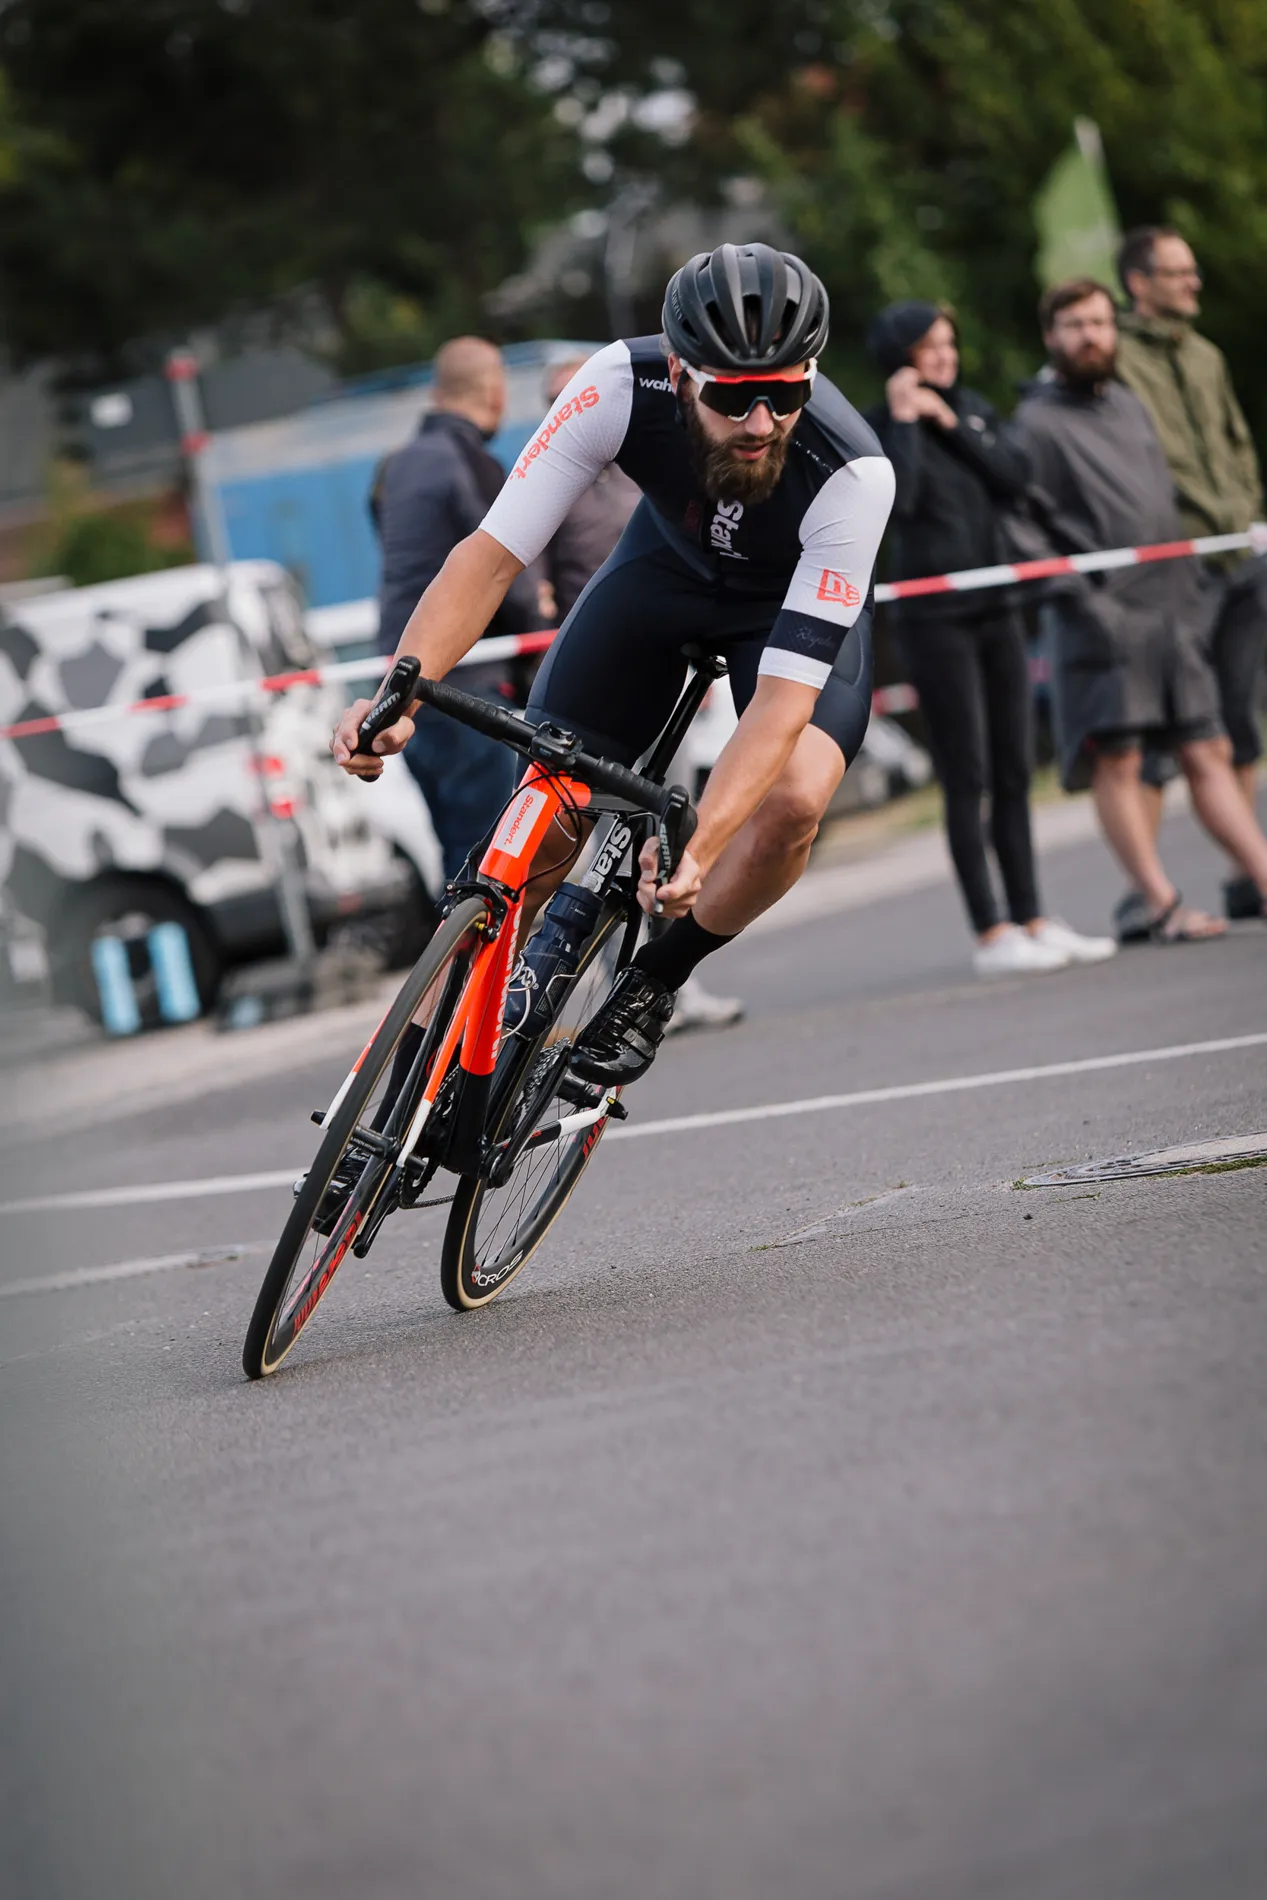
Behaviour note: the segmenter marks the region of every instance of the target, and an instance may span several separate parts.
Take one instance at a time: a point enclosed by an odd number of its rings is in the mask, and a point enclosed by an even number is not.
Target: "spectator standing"
[[[1148,409],[1171,472],[1184,534],[1191,537],[1244,532],[1263,518],[1263,493],[1257,454],[1221,351],[1193,328],[1200,309],[1201,274],[1191,248],[1176,230],[1154,225],[1129,232],[1118,251],[1118,271],[1131,308],[1120,317],[1117,374]],[[1231,742],[1233,765],[1251,811],[1255,808],[1257,763],[1263,749],[1256,711],[1267,623],[1263,561],[1257,556],[1232,553],[1207,564],[1207,580],[1216,601],[1210,655],[1218,683],[1222,721]],[[1161,786],[1174,768],[1162,754],[1145,757],[1143,774],[1153,829],[1161,823]],[[1228,916],[1256,915],[1261,901],[1253,880],[1241,875],[1223,887]]]
[[[411,442],[388,459],[377,478],[370,506],[382,540],[382,571],[378,647],[392,655],[413,608],[456,544],[478,528],[505,480],[504,469],[486,447],[505,411],[507,392],[504,365],[495,345],[469,335],[450,340],[436,353],[432,405]],[[441,847],[446,880],[459,875],[471,849],[490,827],[514,788],[515,758],[508,749],[429,707],[420,707],[404,757],[427,802]],[[490,636],[523,632],[541,624],[535,580],[527,572],[517,578],[487,631]],[[511,696],[509,669],[501,662],[463,668],[463,690],[499,701]]]
[[[980,595],[929,595],[898,603],[897,631],[910,679],[916,685],[942,788],[948,843],[966,909],[977,938],[973,964],[981,976],[1048,972],[1070,963],[1102,960],[1116,949],[1111,939],[1088,939],[1041,913],[1029,820],[1032,708],[1024,627],[1012,599],[994,592]],[[1019,501],[1028,480],[1028,461],[985,398],[960,385],[957,337],[951,314],[931,302],[908,300],[888,306],[872,324],[867,345],[886,378],[886,401],[867,415],[896,471],[896,491],[891,523],[891,574],[899,579],[996,564],[1004,559],[999,512]],[[982,809],[990,797],[990,835],[1006,895],[1008,916],[1002,916],[991,874]]]
[[[642,496],[638,486],[614,464],[601,471],[593,485],[582,494],[566,515],[543,553],[544,579],[552,591],[557,623],[561,627],[587,584],[615,548]],[[699,1027],[723,1027],[739,1021],[745,1012],[740,998],[714,995],[696,974],[690,974],[678,990],[667,1034]],[[588,359],[579,357],[550,366],[542,389],[549,412],[568,383]],[[656,931],[659,920],[652,920],[651,929]]]
[[[1225,931],[1223,922],[1185,904],[1161,864],[1140,778],[1144,742],[1175,744],[1199,820],[1262,892],[1267,892],[1267,844],[1233,774],[1220,720],[1218,688],[1206,654],[1211,607],[1195,561],[1177,560],[1118,569],[1093,579],[1072,575],[1052,584],[1053,691],[1063,782],[1070,791],[1090,783],[1105,838],[1147,905],[1148,935],[1157,942],[1202,941]],[[1114,303],[1108,290],[1091,279],[1076,279],[1045,292],[1038,311],[1051,366],[1022,403],[1015,420],[1033,470],[1033,497],[1047,551],[1058,553],[1183,539],[1170,471],[1145,407],[1115,376],[1117,337]]]

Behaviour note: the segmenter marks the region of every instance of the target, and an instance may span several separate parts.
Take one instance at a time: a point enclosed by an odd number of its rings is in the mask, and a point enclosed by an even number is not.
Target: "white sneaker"
[[[1078,933],[1059,918],[1044,919],[1037,932],[1029,933],[1031,941],[1064,952],[1067,962],[1075,964],[1091,964],[1106,960],[1117,954],[1118,944],[1113,938],[1085,936]]]
[[[1011,927],[988,944],[977,946],[973,954],[973,965],[978,976],[989,978],[1021,974],[1049,973],[1065,967],[1069,960],[1067,953],[1041,943],[1017,926]]]
[[[693,1028],[727,1026],[740,1020],[745,1013],[742,1001],[735,997],[719,997],[708,991],[696,975],[691,975],[677,991],[674,1013],[665,1032],[670,1035]]]

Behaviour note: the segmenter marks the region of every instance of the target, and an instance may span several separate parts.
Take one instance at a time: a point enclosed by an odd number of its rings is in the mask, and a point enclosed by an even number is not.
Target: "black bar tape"
[[[650,780],[620,764],[579,751],[567,767],[568,773],[606,794],[627,802],[630,808],[651,813],[659,820],[686,800],[686,793]],[[530,753],[536,728],[529,722],[445,683],[420,678],[413,689],[415,695],[491,738],[504,741],[523,754]],[[687,800],[682,816],[675,823],[681,826],[677,857],[695,827],[695,813]]]
[[[415,689],[416,695],[488,737],[509,743],[517,750],[525,751],[531,745],[535,729],[530,723],[479,698],[439,681],[419,679]]]

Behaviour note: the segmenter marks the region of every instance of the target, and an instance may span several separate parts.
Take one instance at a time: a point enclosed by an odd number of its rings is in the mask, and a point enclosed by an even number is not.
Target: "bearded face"
[[[788,453],[788,438],[797,418],[792,416],[782,423],[775,421],[773,433],[762,436],[750,435],[742,425],[727,424],[730,433],[720,438],[713,435],[702,418],[694,388],[684,376],[679,388],[692,463],[697,477],[706,495],[713,501],[738,502],[748,506],[767,500],[781,479]]]
[[[1050,355],[1053,366],[1067,384],[1074,388],[1089,391],[1097,389],[1113,377],[1116,366],[1116,350],[1093,341],[1083,340],[1073,350],[1051,349]]]
[[[1056,313],[1045,339],[1052,365],[1067,384],[1078,390],[1093,391],[1113,377],[1116,368],[1117,334],[1113,305],[1105,292],[1098,291]]]

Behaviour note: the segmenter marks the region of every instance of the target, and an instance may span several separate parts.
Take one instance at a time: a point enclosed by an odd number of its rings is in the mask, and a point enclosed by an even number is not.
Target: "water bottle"
[[[602,897],[575,884],[563,883],[549,902],[540,927],[521,955],[513,973],[507,997],[504,1027],[530,1039],[547,1029],[554,1007],[577,969],[585,943],[596,924],[602,908]]]
[[[176,922],[166,922],[155,926],[149,931],[147,940],[150,962],[156,984],[160,1013],[165,1022],[177,1023],[194,1020],[202,1013],[187,932]]]
[[[102,1023],[108,1033],[114,1037],[135,1034],[141,1027],[140,1009],[130,973],[128,947],[117,935],[101,935],[92,940],[90,955],[101,1006]]]

